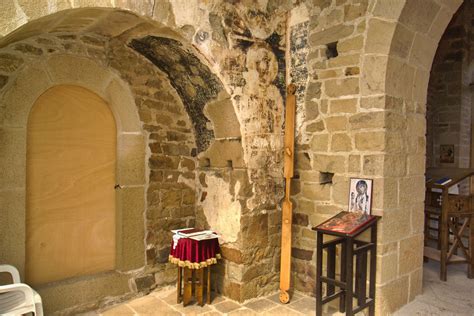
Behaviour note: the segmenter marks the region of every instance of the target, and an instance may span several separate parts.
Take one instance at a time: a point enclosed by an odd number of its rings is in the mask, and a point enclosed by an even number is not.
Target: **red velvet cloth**
[[[188,238],[180,238],[175,249],[173,249],[173,241],[171,242],[170,261],[179,265],[197,269],[216,263],[216,260],[220,258],[220,249],[218,241],[218,238],[198,241]]]

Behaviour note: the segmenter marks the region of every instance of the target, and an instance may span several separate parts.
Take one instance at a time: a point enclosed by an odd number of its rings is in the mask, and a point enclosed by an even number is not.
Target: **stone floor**
[[[246,302],[242,304],[220,296],[213,297],[212,304],[201,307],[195,304],[185,307],[176,303],[176,292],[174,288],[166,288],[154,292],[144,297],[133,300],[96,313],[103,316],[118,315],[122,316],[133,315],[161,315],[165,316],[180,315],[206,315],[210,316],[219,315],[289,315],[315,315],[315,298],[298,293],[295,293],[289,305],[281,305],[277,294],[276,294]],[[424,275],[423,294],[397,312],[395,316],[416,315],[469,315],[474,316],[474,280],[467,279],[465,266],[449,266],[448,282],[441,282],[438,277],[439,265],[433,262],[424,264]],[[339,313],[329,313],[326,315],[342,315]]]
[[[144,297],[136,299],[101,312],[99,315],[107,316],[116,315],[124,316],[129,315],[161,315],[165,316],[192,315],[212,316],[225,315],[284,315],[292,316],[311,315],[315,315],[315,298],[296,293],[293,297],[290,304],[286,305],[282,305],[279,301],[278,294],[271,295],[266,297],[253,300],[241,304],[221,296],[214,297],[211,305],[204,305],[202,308],[195,303],[186,307],[176,303],[176,291],[173,287],[154,292]]]
[[[467,315],[474,316],[474,279],[467,279],[467,269],[465,265],[452,265],[448,267],[448,273],[447,282],[443,282],[439,280],[439,264],[435,262],[431,261],[424,264],[423,294],[416,297],[414,301],[400,309],[395,315],[397,316],[414,315]]]

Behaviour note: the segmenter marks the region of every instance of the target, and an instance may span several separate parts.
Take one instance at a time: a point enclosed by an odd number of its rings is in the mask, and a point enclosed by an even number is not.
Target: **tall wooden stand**
[[[291,180],[294,174],[294,142],[295,114],[296,100],[295,96],[296,86],[290,83],[287,88],[287,93],[285,119],[285,133],[284,166],[285,188],[285,197],[282,206],[282,229],[281,252],[280,279],[280,301],[285,304],[289,302],[290,299],[288,291],[290,287],[291,257],[291,238],[292,218],[292,205],[290,198]]]
[[[326,231],[314,226],[313,230],[317,230],[317,268],[316,275],[317,279],[316,288],[316,315],[321,316],[323,304],[327,303],[335,299],[339,298],[339,311],[349,316],[357,314],[368,307],[368,316],[375,316],[375,292],[376,262],[377,232],[377,221],[379,217],[374,217],[374,219],[364,226],[350,234]],[[339,245],[341,254],[339,280],[336,277],[336,250]],[[370,241],[366,241],[355,239],[360,235],[370,228]],[[326,263],[326,274],[323,273],[323,250],[327,250]],[[323,293],[323,283],[326,283],[326,294]],[[324,235],[330,237],[330,240],[324,242]]]

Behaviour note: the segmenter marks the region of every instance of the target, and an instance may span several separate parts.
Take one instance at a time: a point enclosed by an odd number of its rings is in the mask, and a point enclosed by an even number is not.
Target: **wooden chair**
[[[32,312],[34,315],[43,316],[42,301],[38,293],[29,286],[27,284],[21,283],[19,273],[17,269],[10,265],[0,265],[0,273],[6,273],[10,274],[13,282],[13,284],[4,285],[0,285],[0,315],[20,315]]]

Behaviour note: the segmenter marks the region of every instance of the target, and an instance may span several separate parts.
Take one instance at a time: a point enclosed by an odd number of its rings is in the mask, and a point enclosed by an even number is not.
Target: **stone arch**
[[[424,1],[377,1],[371,9],[362,62],[360,87],[361,91],[361,102],[368,111],[379,114],[383,120],[385,152],[376,159],[380,165],[376,173],[383,181],[379,194],[383,196],[383,213],[379,243],[383,246],[378,258],[381,268],[377,279],[378,311],[382,314],[390,314],[413,299],[422,290],[422,273],[424,208],[426,123],[425,119],[427,91],[431,66],[439,41],[452,17],[463,1],[428,0]],[[398,266],[397,272],[390,271],[389,266]],[[365,159],[363,167],[371,163],[370,159]],[[405,288],[409,291],[399,291]]]
[[[1,186],[8,189],[2,192],[6,201],[1,209],[8,209],[3,226],[7,227],[2,238],[2,259],[18,267],[23,275],[25,264],[25,193],[26,125],[31,108],[38,97],[53,86],[64,84],[71,84],[81,86],[97,94],[107,102],[111,109],[117,124],[117,170],[116,181],[123,186],[123,190],[117,191],[117,259],[115,272],[98,274],[94,281],[85,281],[75,284],[60,282],[55,286],[39,290],[47,298],[55,297],[60,290],[68,296],[84,287],[91,286],[97,282],[116,286],[115,295],[128,291],[128,277],[120,272],[143,267],[145,259],[144,231],[129,229],[135,226],[144,226],[143,215],[145,208],[145,160],[143,156],[145,152],[145,138],[129,86],[114,73],[88,59],[64,55],[27,66],[19,73],[0,100],[2,108],[2,142],[7,144],[2,148],[2,163],[5,171],[0,179]],[[132,195],[140,195],[142,204],[131,207],[125,201]],[[48,309],[53,303],[57,309],[68,307],[67,302],[46,303]],[[13,198],[18,200],[9,208],[7,201]],[[77,71],[69,78],[71,67]],[[75,300],[77,304],[82,301],[79,295]]]
[[[117,183],[124,187],[118,191],[118,204],[123,206],[118,211],[124,220],[117,229],[118,233],[128,235],[118,252],[117,271],[103,274],[91,280],[80,280],[39,289],[45,299],[47,311],[61,310],[75,306],[81,308],[106,296],[117,296],[134,291],[146,291],[155,283],[155,275],[159,285],[172,282],[169,270],[163,263],[167,262],[169,241],[166,237],[170,227],[193,225],[199,187],[197,160],[210,160],[211,166],[202,166],[206,173],[228,170],[228,160],[235,167],[244,169],[242,148],[240,138],[240,127],[229,95],[220,81],[196,50],[180,35],[171,29],[130,12],[109,9],[87,8],[56,13],[28,23],[0,40],[0,59],[13,61],[0,77],[0,121],[2,149],[0,153],[0,163],[5,166],[0,175],[0,185],[11,189],[0,192],[0,204],[13,204],[7,215],[2,218],[11,230],[1,232],[12,236],[2,240],[0,257],[24,270],[24,237],[14,229],[24,224],[24,167],[26,122],[30,107],[42,92],[57,84],[72,84],[82,86],[97,94],[110,104],[119,131]],[[170,42],[181,58],[176,61],[177,65],[191,60],[196,69],[183,69],[214,80],[214,84],[207,87],[194,76],[183,76],[181,68],[167,69],[157,61],[159,57],[144,54],[128,45],[134,39],[144,39],[147,35]],[[188,85],[206,91],[197,106],[186,95]],[[160,203],[164,200],[174,201],[178,192],[183,208],[163,208]],[[94,293],[80,290],[101,283],[102,293]],[[201,136],[203,146],[197,146],[195,136]],[[208,219],[201,216],[200,221],[205,226]],[[167,131],[168,120],[175,124]],[[171,46],[156,47],[158,52]],[[20,52],[23,59],[19,61],[15,58]],[[186,143],[186,149],[180,148],[180,143]],[[166,187],[167,191],[161,191],[159,187]],[[78,292],[86,294],[73,297]],[[197,109],[198,115],[192,113]]]

